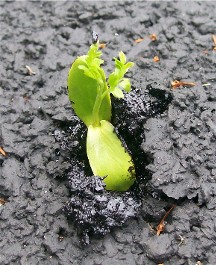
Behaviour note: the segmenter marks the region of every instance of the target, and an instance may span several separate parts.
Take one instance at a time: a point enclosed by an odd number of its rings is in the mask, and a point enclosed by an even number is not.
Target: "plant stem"
[[[100,84],[98,84],[96,100],[95,99],[95,103],[94,105],[92,115],[93,113],[93,125],[94,127],[98,127],[100,124],[99,116],[99,112],[102,101],[102,94],[103,86],[103,82],[101,82],[101,79],[99,83]]]
[[[99,117],[100,109],[102,102],[105,97],[109,92],[109,91],[107,87],[106,80],[102,71],[99,72],[101,77],[102,78],[98,79],[97,95],[95,100],[95,104],[94,105],[92,114],[93,116],[93,124],[91,124],[95,127],[99,127],[100,125],[100,121]]]
[[[105,91],[104,91],[101,97],[101,100],[103,100],[108,93],[110,93],[108,89]]]

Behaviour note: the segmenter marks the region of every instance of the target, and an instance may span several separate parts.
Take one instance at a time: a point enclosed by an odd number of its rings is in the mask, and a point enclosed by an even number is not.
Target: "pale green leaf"
[[[128,69],[134,66],[134,63],[133,62],[130,62],[126,63],[124,67],[125,67],[125,74],[128,70]]]
[[[113,91],[110,92],[112,93],[114,97],[119,98],[124,98],[124,95],[122,91],[119,87],[115,87]]]
[[[133,184],[135,180],[135,172],[133,163],[131,158],[114,131],[112,124],[104,120],[101,121],[101,126],[97,127],[89,126],[87,136],[87,154],[89,161],[91,167],[95,176],[103,177],[106,185],[106,190],[124,191],[128,190]]]
[[[119,84],[119,86],[127,92],[130,92],[131,91],[131,87],[130,80],[126,78],[124,78]]]
[[[105,78],[105,74],[102,69],[98,68],[87,67],[88,65],[86,60],[88,56],[81,56],[76,59],[72,65],[68,77],[68,92],[71,103],[74,110],[78,117],[88,126],[92,124],[94,120],[93,111],[96,99],[98,92],[98,85],[99,87],[98,74],[100,79],[104,85],[102,93],[104,93],[107,89]],[[99,114],[99,120],[111,120],[111,105],[110,96],[108,92],[104,97],[101,103]]]
[[[87,71],[88,69],[88,67],[84,65],[79,65],[78,68],[82,70]]]
[[[114,87],[116,87],[118,83],[118,75],[114,72],[112,73],[111,73],[108,79],[108,83],[110,87],[110,91],[112,91]]]
[[[115,70],[117,70],[122,69],[122,68],[124,65],[121,61],[116,58],[114,58],[115,62],[115,68],[116,66]]]
[[[119,56],[121,63],[125,64],[126,62],[126,58],[125,54],[121,51],[119,52]]]

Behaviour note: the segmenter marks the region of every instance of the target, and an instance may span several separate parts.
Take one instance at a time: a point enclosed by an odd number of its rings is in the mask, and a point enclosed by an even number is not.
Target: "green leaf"
[[[89,70],[89,68],[84,65],[79,65],[78,68],[79,69],[83,70],[85,75],[89,77],[97,80],[97,77],[93,71]]]
[[[119,70],[123,69],[124,64],[119,60],[116,58],[114,58],[115,62],[115,72],[119,72]]]
[[[114,87],[116,88],[112,91],[110,92],[112,93],[114,97],[119,98],[124,98],[124,95],[122,91],[119,87]]]
[[[99,61],[92,55],[91,62],[88,56],[84,55],[76,59],[72,65],[68,77],[68,92],[71,103],[74,110],[78,117],[88,126],[94,123],[94,116],[93,112],[97,96],[98,96],[98,88],[102,83],[101,94],[108,90],[105,78],[105,74],[102,68],[100,68]],[[108,92],[104,97],[102,101],[99,109],[98,118],[100,120],[111,120],[111,105],[110,96]],[[94,55],[98,55],[95,52]]]
[[[120,60],[124,65],[126,62],[126,58],[125,54],[121,51],[120,50],[119,55]]]
[[[134,63],[132,62],[127,62],[129,63],[125,64],[124,68],[125,66],[125,74],[129,69],[130,68],[134,66]]]
[[[110,86],[111,90],[110,88],[110,92],[114,87],[116,87],[118,83],[118,77],[117,73],[113,72],[112,75],[111,73],[108,79],[108,82]]]
[[[87,136],[87,154],[89,161],[91,167],[95,176],[103,177],[106,185],[106,190],[124,191],[128,190],[133,184],[135,180],[135,173],[134,166],[132,160],[130,156],[123,146],[121,142],[114,131],[112,124],[102,119],[100,127],[89,126]]]
[[[79,64],[78,69],[80,69],[84,71],[88,71],[88,67],[84,65],[80,65]]]
[[[97,44],[93,44],[91,45],[87,55],[87,62],[89,63],[93,61],[93,60],[97,58],[99,59],[101,57],[102,53],[102,52],[98,50],[99,46],[99,43],[95,43]]]
[[[124,77],[125,73],[135,64],[132,62],[126,62],[126,58],[125,54],[121,51],[119,54],[120,61],[116,58],[114,58],[115,60],[115,69],[113,73],[111,73],[108,79],[108,83],[110,92],[111,93],[116,97],[119,98],[123,98],[124,96],[120,88],[121,88],[127,92],[129,92],[131,89],[131,85],[129,79],[125,78]]]
[[[130,92],[131,91],[131,87],[130,80],[126,78],[123,78],[121,82],[120,81],[119,86],[127,92]]]

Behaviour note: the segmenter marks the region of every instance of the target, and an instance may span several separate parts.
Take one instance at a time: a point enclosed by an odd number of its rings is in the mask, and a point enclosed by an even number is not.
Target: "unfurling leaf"
[[[100,66],[100,62],[98,58],[101,54],[96,52],[95,48],[93,44],[89,49],[94,51],[91,52],[89,51],[88,55],[81,56],[76,59],[73,64],[69,72],[68,79],[68,92],[71,103],[74,110],[77,115],[87,126],[91,125],[94,121],[94,108],[96,99],[98,94],[98,90],[99,82],[105,85],[101,89],[101,93],[107,91],[107,93],[102,100],[101,104],[99,107],[98,120],[111,120],[111,104],[110,97],[106,83],[105,78],[105,74],[103,70]]]
[[[132,62],[127,62],[129,63],[125,64],[124,69],[125,67],[125,74],[129,69],[130,68],[134,66],[134,63]]]
[[[114,94],[112,95],[118,98],[122,98],[124,97],[123,93],[120,92],[119,89],[120,88],[128,92],[131,90],[131,85],[129,79],[125,78],[124,77],[124,76],[129,69],[130,68],[134,66],[134,63],[132,62],[126,62],[126,58],[125,54],[121,51],[119,54],[119,61],[117,58],[113,58],[115,59],[115,69],[113,73],[111,73],[108,79],[108,81],[110,93]]]
[[[120,60],[124,65],[126,62],[126,58],[125,54],[121,51],[120,50],[119,55]]]

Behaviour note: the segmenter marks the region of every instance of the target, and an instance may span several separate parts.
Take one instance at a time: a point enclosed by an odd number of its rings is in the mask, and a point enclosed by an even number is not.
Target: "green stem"
[[[101,98],[103,102],[103,98],[104,99],[106,95],[110,93],[108,89],[105,90],[107,91],[104,91],[101,97]]]
[[[98,127],[100,124],[99,116],[99,112],[102,101],[102,96],[103,86],[103,82],[99,82],[98,89],[97,87],[98,91],[95,102],[93,109],[93,114],[92,112],[93,118],[93,125],[94,127]]]
[[[108,88],[107,87],[106,80],[102,71],[101,69],[100,74],[101,78],[98,81],[97,94],[95,102],[93,109],[92,116],[93,114],[93,126],[96,127],[100,126],[100,122],[99,115],[100,109],[102,102],[105,97],[109,92]]]

